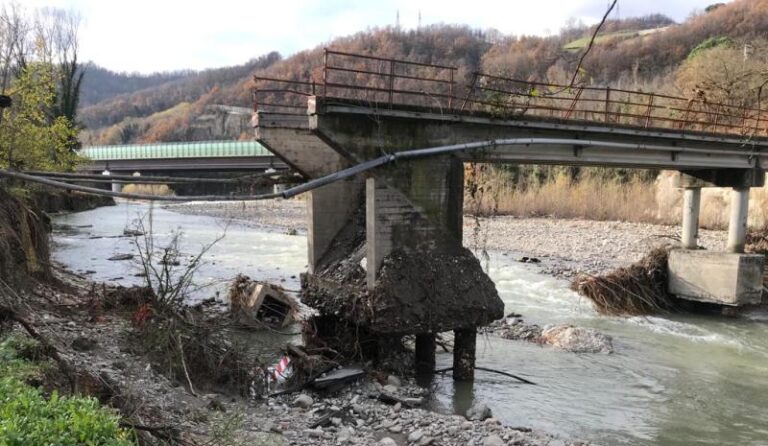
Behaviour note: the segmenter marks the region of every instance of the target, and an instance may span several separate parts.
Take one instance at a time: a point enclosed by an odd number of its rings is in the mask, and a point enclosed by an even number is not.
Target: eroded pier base
[[[474,327],[469,329],[458,329],[454,331],[454,347],[453,370],[453,376],[456,381],[472,381],[474,377],[476,354],[476,339],[477,331]]]
[[[435,334],[429,333],[417,334],[415,342],[415,366],[417,375],[427,375],[433,373],[435,369],[436,339]]]

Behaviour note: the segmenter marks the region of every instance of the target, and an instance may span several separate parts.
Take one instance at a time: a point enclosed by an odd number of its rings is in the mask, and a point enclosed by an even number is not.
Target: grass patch
[[[32,355],[39,347],[36,343],[20,336],[11,335],[0,339],[0,415],[0,445],[7,446],[38,445],[53,444],[65,446],[85,445],[100,446],[127,446],[135,444],[131,433],[119,427],[119,416],[112,411],[102,407],[96,399],[88,397],[72,396],[61,396],[55,391],[48,397],[39,389],[27,383],[43,375],[47,363],[27,359],[23,356]]]
[[[625,39],[635,37],[639,35],[639,32],[635,30],[625,30],[609,33],[601,34],[595,38],[595,44],[604,43],[616,39]],[[588,46],[592,36],[590,35],[570,42],[564,45],[563,49],[572,51],[575,50],[580,50]]]
[[[485,192],[481,197],[466,197],[468,212],[483,215],[499,214],[527,217],[579,218],[593,220],[610,220],[658,223],[656,193],[654,185],[640,180],[632,180],[628,182],[608,181],[598,178],[588,177],[575,181],[563,174],[539,184],[533,184],[523,187],[511,182],[501,170],[491,169],[481,180]]]

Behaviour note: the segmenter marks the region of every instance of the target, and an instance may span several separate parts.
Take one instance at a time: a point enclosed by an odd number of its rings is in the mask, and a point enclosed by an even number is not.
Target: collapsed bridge
[[[744,254],[749,188],[763,186],[768,144],[768,119],[761,110],[643,92],[527,82],[474,72],[468,84],[458,81],[458,68],[326,50],[319,81],[256,77],[253,123],[257,140],[292,168],[311,180],[363,163],[387,160],[369,173],[350,176],[309,192],[309,271],[304,284],[313,303],[328,312],[356,322],[372,338],[387,334],[416,334],[417,365],[434,368],[435,332],[455,331],[454,378],[472,379],[476,328],[503,316],[503,303],[475,257],[462,247],[463,163],[520,163],[667,169],[679,171],[678,185],[685,190],[682,247],[670,255],[670,291],[682,298],[731,305],[759,302],[762,291],[763,256]],[[701,187],[733,188],[727,252],[706,252],[695,250]]]

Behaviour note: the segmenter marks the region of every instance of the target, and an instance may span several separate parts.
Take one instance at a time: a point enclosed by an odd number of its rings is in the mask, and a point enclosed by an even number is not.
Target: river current
[[[568,289],[568,283],[539,273],[535,266],[516,262],[514,253],[491,252],[489,271],[509,312],[521,313],[527,322],[541,325],[565,323],[594,328],[613,337],[615,354],[572,354],[523,342],[504,340],[492,336],[478,337],[478,365],[522,375],[538,385],[522,385],[502,376],[478,371],[473,385],[454,383],[449,375],[435,377],[432,407],[437,411],[462,413],[475,399],[487,403],[504,423],[607,445],[768,445],[768,312],[752,312],[738,318],[695,316],[617,318],[598,316],[585,301]],[[256,228],[211,217],[182,215],[155,207],[151,213],[151,226],[158,247],[181,231],[181,258],[188,258],[221,235],[225,236],[206,254],[206,261],[196,276],[195,299],[226,295],[227,283],[239,272],[256,279],[279,283],[289,290],[299,289],[299,274],[306,270],[306,236],[284,234],[273,228]],[[142,283],[137,261],[107,261],[112,255],[135,252],[133,237],[117,237],[143,217],[148,226],[149,205],[120,203],[116,206],[55,217],[54,259],[91,279],[129,285]],[[451,366],[451,355],[438,353],[438,367]]]

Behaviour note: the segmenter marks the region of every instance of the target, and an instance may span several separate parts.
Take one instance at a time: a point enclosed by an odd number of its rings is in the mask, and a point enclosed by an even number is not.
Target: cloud
[[[445,23],[465,24],[479,28],[494,28],[508,34],[544,35],[557,32],[571,16],[590,24],[599,20],[607,6],[607,0],[542,0],[535,2],[516,0],[473,0],[470,5],[450,6],[443,0],[385,0],[376,2],[356,0],[293,0],[269,1],[219,0],[215,2],[183,2],[175,0],[134,0],[128,3],[103,0],[24,0],[26,8],[49,6],[78,10],[84,18],[81,36],[83,58],[115,70],[149,72],[191,68],[196,69],[237,64],[275,49],[285,55],[322,44],[333,38],[350,34],[372,27],[394,25],[399,11],[401,27],[410,28],[417,26],[421,14],[422,24]],[[618,15],[625,17],[661,12],[681,21],[693,10],[705,7],[714,0],[673,0],[653,5],[646,0],[619,0]]]

